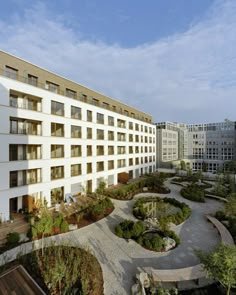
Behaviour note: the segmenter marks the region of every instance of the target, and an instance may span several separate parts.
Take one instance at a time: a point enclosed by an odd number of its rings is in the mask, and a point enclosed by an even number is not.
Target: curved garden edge
[[[183,281],[195,281],[196,279],[197,285],[199,284],[199,280],[206,277],[206,273],[203,268],[202,264],[196,264],[198,265],[183,268],[173,269],[155,269],[151,267],[144,267],[141,269],[145,272],[152,278],[155,283],[160,282],[174,282],[178,287],[178,283],[179,283]],[[234,242],[232,237],[230,233],[224,225],[215,218],[209,215],[206,215],[206,217],[217,229],[221,237],[221,243],[228,245],[234,245]]]

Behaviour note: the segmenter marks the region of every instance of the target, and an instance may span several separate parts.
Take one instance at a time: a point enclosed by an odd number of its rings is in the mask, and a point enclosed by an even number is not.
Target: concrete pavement
[[[179,268],[191,266],[198,264],[198,260],[194,253],[194,249],[201,249],[205,251],[211,250],[221,241],[217,231],[211,223],[207,222],[205,215],[212,213],[222,208],[223,204],[215,200],[207,199],[205,203],[196,203],[182,198],[179,193],[180,187],[176,185],[172,184],[168,181],[167,186],[171,189],[171,193],[167,195],[156,194],[162,197],[166,196],[175,198],[180,201],[187,203],[192,209],[192,213],[188,220],[178,226],[174,226],[173,229],[181,238],[181,243],[176,249],[163,253],[158,253],[146,250],[133,241],[128,242],[122,238],[118,238],[114,233],[115,226],[124,219],[135,219],[132,213],[132,208],[136,199],[146,194],[140,194],[130,201],[125,201],[113,200],[115,207],[114,211],[107,217],[95,223],[78,230],[64,234],[48,238],[47,242],[54,240],[59,243],[66,242],[89,248],[99,261],[103,270],[104,284],[104,291],[105,295],[123,295],[130,294],[131,287],[134,282],[134,277],[137,272],[137,268],[150,267],[161,269]],[[15,248],[4,255],[13,260],[20,248]],[[32,248],[30,243],[20,246],[22,253],[29,252]],[[4,256],[0,255],[0,264]],[[156,195],[147,192],[148,195]],[[39,240],[36,244],[40,245]]]

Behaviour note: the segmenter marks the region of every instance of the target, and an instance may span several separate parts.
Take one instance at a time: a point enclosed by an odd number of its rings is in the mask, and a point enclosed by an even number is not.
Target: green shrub
[[[201,187],[195,184],[191,184],[186,187],[182,188],[180,192],[183,197],[190,200],[198,202],[205,202],[205,200],[204,195],[205,197],[204,191]]]
[[[173,231],[171,230],[166,230],[164,231],[163,232],[163,233],[165,237],[169,237],[175,240],[176,244],[176,246],[180,244],[181,241],[178,235],[175,235],[177,234]]]
[[[233,217],[229,217],[229,230],[231,234],[234,239],[235,243],[236,241],[236,216],[231,216]]]
[[[17,232],[12,232],[8,233],[6,237],[7,241],[7,243],[6,241],[7,245],[13,245],[17,244],[20,240],[20,234]]]
[[[137,239],[145,230],[145,226],[143,222],[141,221],[136,222],[133,226],[132,231],[132,238]]]
[[[220,210],[215,213],[215,218],[216,218],[221,221],[222,220],[226,219],[225,213],[222,211]]]

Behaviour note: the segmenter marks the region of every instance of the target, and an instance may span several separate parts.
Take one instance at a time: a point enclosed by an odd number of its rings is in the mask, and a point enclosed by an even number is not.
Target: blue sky
[[[10,0],[1,4],[0,17],[0,48],[84,85],[151,114],[154,122],[166,120],[191,123],[200,122],[220,121],[226,118],[235,120],[236,99],[236,0],[97,0],[61,0],[39,1]]]

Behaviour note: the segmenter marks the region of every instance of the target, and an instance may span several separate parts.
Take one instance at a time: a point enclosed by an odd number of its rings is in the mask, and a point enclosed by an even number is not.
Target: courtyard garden
[[[189,217],[191,213],[191,209],[186,204],[170,198],[148,197],[141,197],[135,203],[133,209],[133,213],[136,218],[141,220],[136,222],[129,220],[125,220],[115,227],[115,231],[116,235],[122,238],[128,239],[132,239],[145,248],[151,250],[160,252],[161,251],[167,251],[175,247],[180,243],[180,239],[175,233],[175,232],[169,229],[169,223],[180,224]]]

